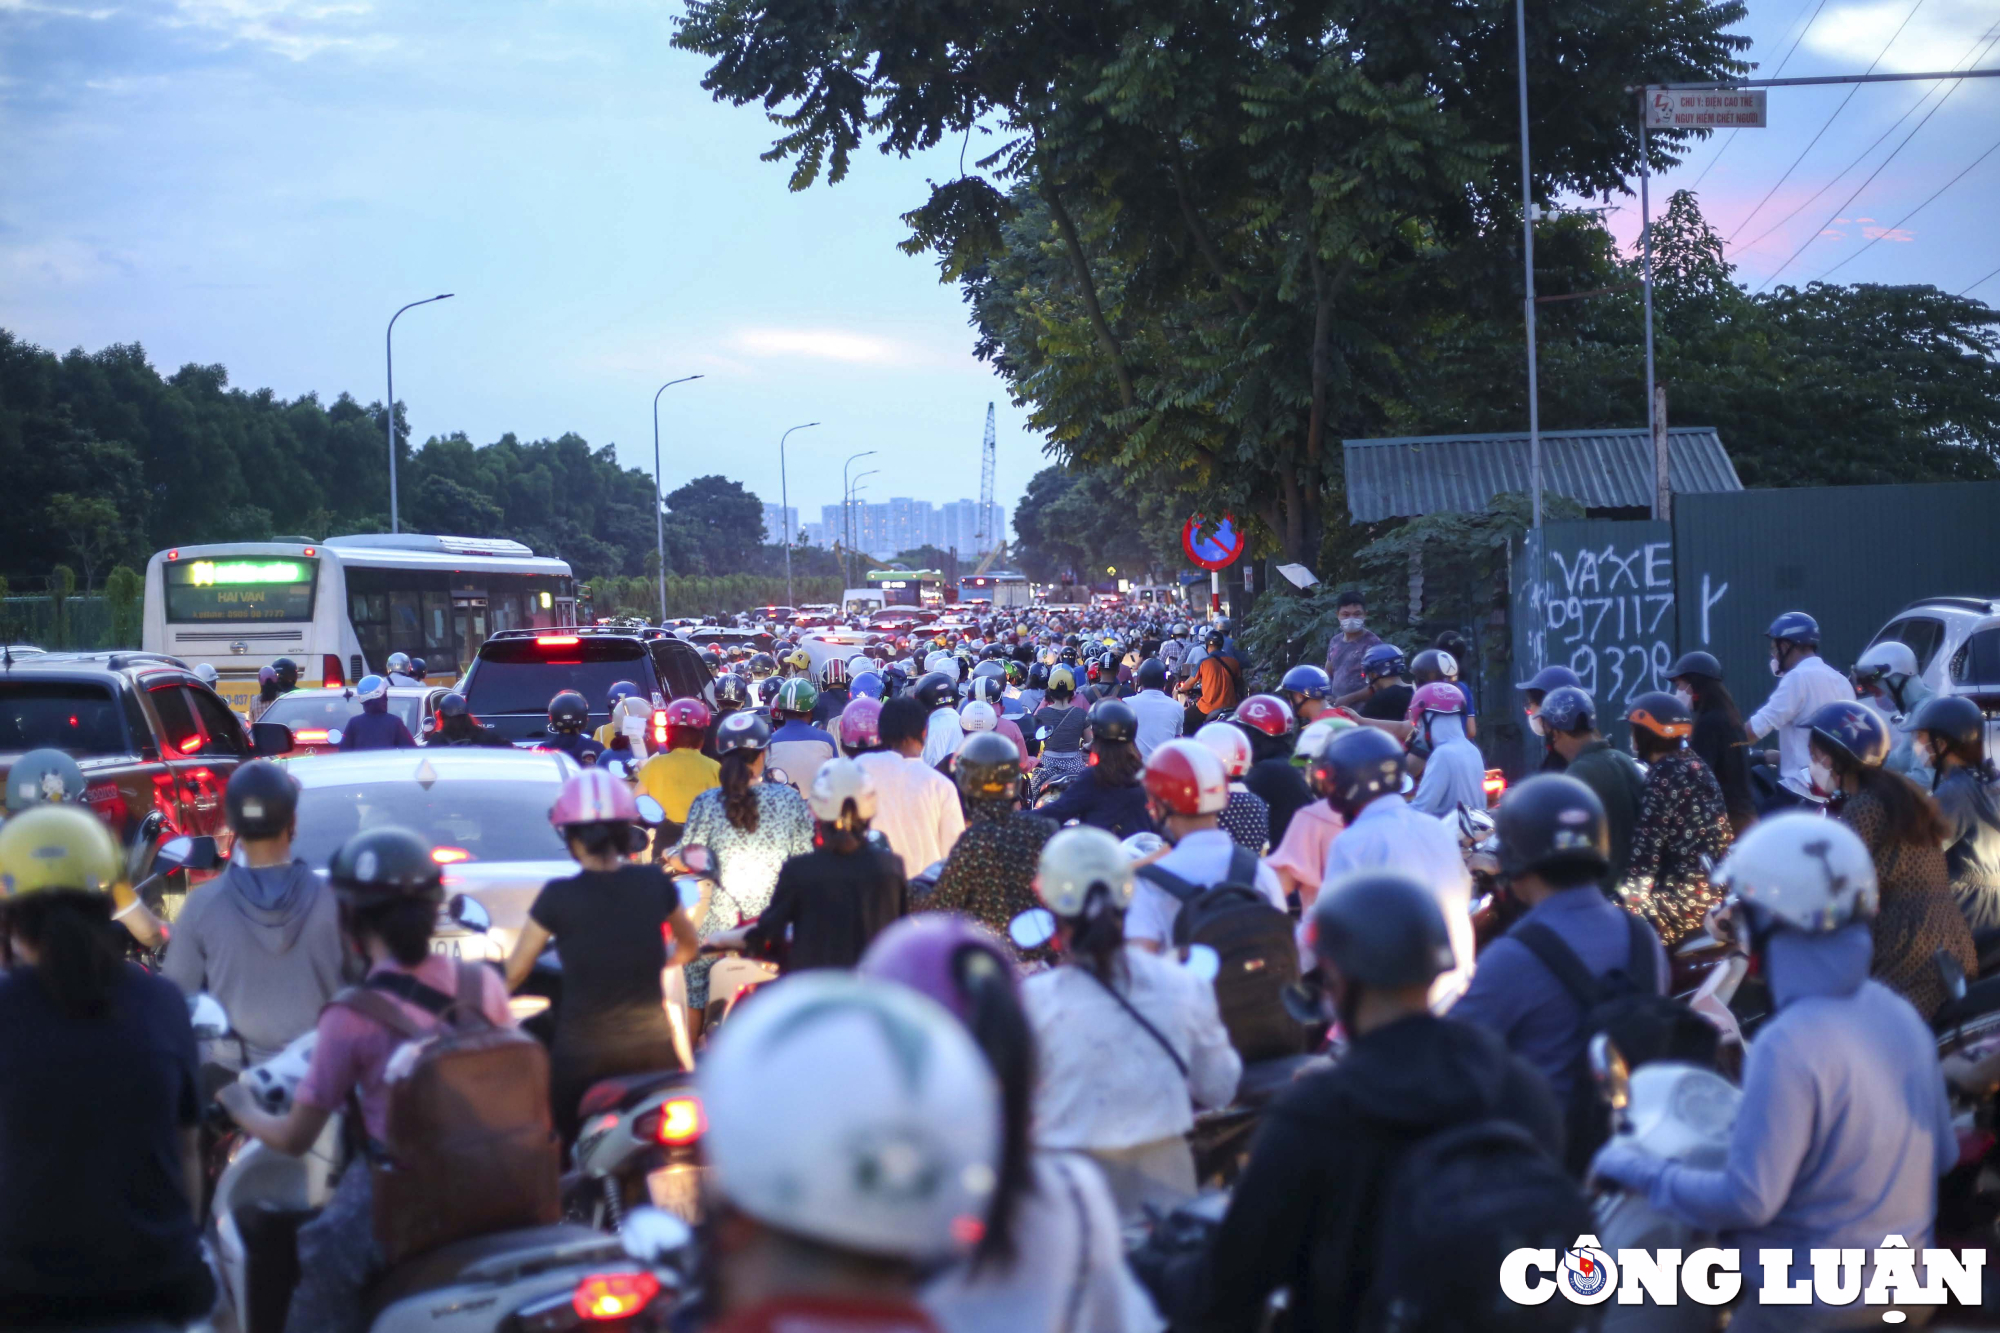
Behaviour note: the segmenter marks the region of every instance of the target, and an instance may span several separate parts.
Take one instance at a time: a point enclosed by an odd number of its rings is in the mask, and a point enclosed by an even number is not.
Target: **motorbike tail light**
[[[641,1310],[659,1294],[660,1284],[649,1272],[594,1274],[581,1279],[574,1291],[571,1304],[581,1318],[592,1321],[607,1321],[627,1318]]]
[[[683,1146],[698,1140],[706,1131],[705,1111],[698,1097],[688,1096],[674,1098],[663,1103],[653,1137],[661,1144],[669,1146]]]
[[[1497,769],[1489,769],[1485,773],[1482,785],[1489,808],[1497,804],[1507,789],[1507,780],[1503,772]]]
[[[342,687],[345,683],[344,670],[339,656],[335,654],[324,654],[322,667],[323,685],[327,687]]]

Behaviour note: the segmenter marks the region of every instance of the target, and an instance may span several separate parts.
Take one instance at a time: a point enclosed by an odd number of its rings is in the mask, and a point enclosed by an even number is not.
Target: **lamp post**
[[[1527,382],[1532,526],[1539,530],[1543,521],[1542,488],[1542,458],[1539,424],[1537,361],[1536,302],[1534,272],[1534,227],[1536,210],[1531,193],[1530,140],[1525,0],[1515,0],[1517,30],[1518,90],[1521,150],[1525,295],[1524,300],[1527,365]]]
[[[849,504],[850,488],[848,477],[848,470],[852,462],[862,457],[871,456],[879,451],[869,450],[851,456],[843,463],[843,539],[845,556],[844,563],[844,570],[846,581],[851,582],[851,558],[853,534]]]
[[[658,389],[653,400],[653,422],[656,495],[655,510],[656,514],[657,574],[661,626],[666,618],[666,603],[664,585],[664,541],[663,486],[661,470],[658,404],[665,388],[704,377],[698,374],[667,382]]]
[[[391,528],[392,534],[400,532],[397,475],[397,460],[395,447],[393,373],[393,327],[401,314],[417,306],[451,298],[454,293],[444,293],[407,304],[393,314],[385,333],[385,362],[387,373],[387,395],[386,408],[389,463],[389,489]]]
[[[849,497],[850,503],[858,503],[858,494],[864,487],[862,483],[869,477],[877,474],[880,469],[872,469],[855,477],[849,491]],[[861,523],[857,515],[854,521],[855,538],[857,543],[861,535]]]
[[[787,429],[781,436],[780,446],[781,464],[781,526],[783,533],[787,590],[787,605],[794,605],[791,553],[791,539],[785,454],[785,445],[790,434],[796,431],[817,426],[819,422],[809,422]]]

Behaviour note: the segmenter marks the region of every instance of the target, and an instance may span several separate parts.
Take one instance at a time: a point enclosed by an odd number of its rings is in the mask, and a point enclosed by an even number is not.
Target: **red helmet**
[[[1418,687],[1414,692],[1406,714],[1406,721],[1413,726],[1417,725],[1423,716],[1428,713],[1459,714],[1466,712],[1465,697],[1455,685],[1442,681],[1435,681]]]
[[[664,724],[671,728],[684,728],[705,731],[711,720],[711,712],[701,700],[690,696],[672,700],[663,711]]]
[[[838,719],[841,746],[850,751],[873,747],[881,743],[880,728],[881,702],[875,698],[864,696],[851,700]]]
[[[1246,698],[1237,708],[1234,715],[1235,721],[1274,738],[1289,734],[1294,724],[1294,711],[1286,701],[1272,694],[1257,694]]]
[[[1147,794],[1176,815],[1214,814],[1223,810],[1228,801],[1228,778],[1221,759],[1205,745],[1190,739],[1178,739],[1161,744],[1145,762],[1144,785]]]
[[[588,768],[572,777],[564,784],[550,812],[551,823],[559,828],[574,824],[618,822],[637,822],[640,818],[635,796],[629,784],[603,768]]]

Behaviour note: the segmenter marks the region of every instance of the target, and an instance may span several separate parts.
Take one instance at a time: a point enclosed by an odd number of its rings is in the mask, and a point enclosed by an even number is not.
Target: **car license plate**
[[[467,932],[434,935],[430,943],[432,954],[459,959],[467,959],[475,961],[488,961],[490,957],[490,945],[484,936]]]

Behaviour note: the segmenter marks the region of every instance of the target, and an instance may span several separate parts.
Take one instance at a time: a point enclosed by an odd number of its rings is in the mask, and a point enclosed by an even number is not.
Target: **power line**
[[[1923,127],[1962,85],[1962,81],[1954,81],[1951,87],[1869,175],[1829,216],[1826,222],[1811,232],[1800,246],[1775,270],[1759,284],[1759,291],[1770,285],[1827,229],[1907,145]]]
[[[1737,225],[1727,241],[1733,242],[1789,178],[1859,91],[1859,84],[1850,87],[1847,93],[1798,156],[1753,209]],[[1917,0],[1865,72],[1871,75],[1926,0]]]
[[[1756,237],[1733,248],[1739,252],[1755,247],[1786,224],[1822,196],[1859,165],[1936,92],[1943,86],[1947,96],[1952,86],[1938,84],[1928,89],[1893,122],[1866,148],[1822,186]],[[1969,68],[1986,54],[1979,49],[1983,41],[1989,50],[1995,41],[2000,41],[2000,24],[1973,41],[1959,62]]]
[[[1964,296],[1995,277],[2000,275],[2000,267],[1997,267],[1959,292],[1958,296]]]
[[[1773,77],[1780,76],[1804,37],[1825,7],[1827,0],[1819,0],[1819,4],[1803,27],[1799,28],[1790,46],[1773,72]],[[1696,190],[1737,136],[1725,135],[1721,139],[1717,149],[1689,188]],[[1804,4],[1797,13],[1804,14]],[[1799,15],[1795,14],[1794,23]]]
[[[1822,280],[1863,254],[1886,235],[1893,233],[1979,165],[2000,148],[2000,140],[1997,140],[1976,159],[1919,205],[1912,209],[1890,227],[1869,240],[1865,245],[1851,255],[1841,260],[1820,275]]]

